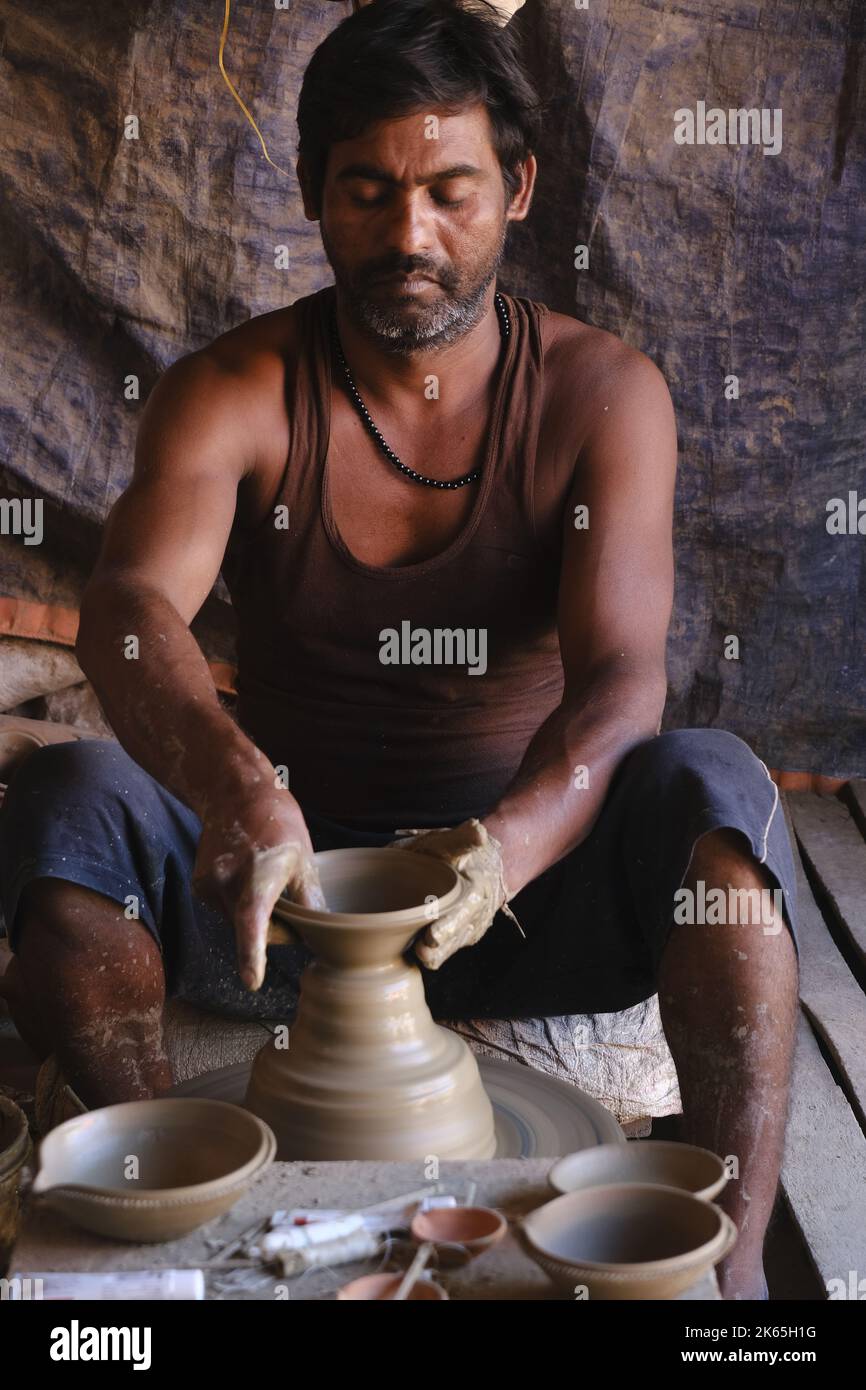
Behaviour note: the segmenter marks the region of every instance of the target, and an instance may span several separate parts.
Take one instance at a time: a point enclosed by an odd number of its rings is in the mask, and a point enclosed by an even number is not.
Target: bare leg
[[[23,893],[18,911],[18,952],[3,981],[3,992],[22,1038],[41,1055],[55,1053],[68,1082],[88,1107],[153,1097],[172,1086],[170,1067],[163,1049],[161,1020],[165,994],[165,982],[160,950],[141,922],[127,919],[117,903],[89,889],[62,880],[43,878],[30,883]]]
[[[782,1157],[798,1006],[797,955],[780,911],[754,924],[741,912],[739,925],[674,925],[660,966],[659,994],[663,1023],[677,1069],[683,1102],[682,1139],[738,1159],[740,1177],[729,1182],[719,1201],[740,1229],[738,1244],[718,1272],[723,1297],[750,1299],[761,1297],[763,1241],[774,1203]],[[726,828],[706,834],[698,842],[683,886],[694,890],[701,879],[708,894],[712,888],[773,889],[776,880],[756,861],[745,835]]]

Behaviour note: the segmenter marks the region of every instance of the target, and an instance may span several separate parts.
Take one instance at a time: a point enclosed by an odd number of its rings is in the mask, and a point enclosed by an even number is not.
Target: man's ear
[[[302,194],[304,210],[307,220],[318,221],[320,217],[320,210],[315,200],[307,168],[302,157],[299,157],[296,164],[296,173]]]
[[[508,220],[520,221],[525,219],[530,209],[537,173],[537,162],[534,155],[530,153],[525,163],[520,166],[521,174],[520,184],[513,194],[507,213]]]

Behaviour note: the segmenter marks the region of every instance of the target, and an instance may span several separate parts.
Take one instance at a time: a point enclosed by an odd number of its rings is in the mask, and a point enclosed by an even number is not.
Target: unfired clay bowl
[[[456,1267],[467,1263],[499,1243],[507,1230],[507,1221],[501,1213],[492,1208],[478,1207],[455,1207],[451,1208],[437,1208],[416,1214],[409,1227],[416,1244],[432,1241],[439,1267]]]
[[[40,1168],[32,1188],[77,1225],[115,1239],[149,1242],[173,1240],[230,1209],[274,1158],[277,1142],[266,1124],[239,1107],[224,1102],[194,1099],[131,1102],[102,1108],[66,1121],[48,1134],[40,1146]]]
[[[710,1201],[720,1193],[727,1181],[727,1172],[723,1160],[716,1154],[704,1148],[670,1141],[635,1141],[624,1144],[607,1144],[567,1155],[555,1164],[548,1175],[548,1181],[556,1192],[565,1193],[623,1182],[650,1183],[679,1188]]]
[[[578,1286],[585,1286],[590,1299],[671,1299],[697,1281],[732,1250],[738,1232],[733,1222],[718,1207],[683,1190],[651,1184],[616,1184],[563,1195],[524,1217],[520,1228],[527,1252],[562,1290],[574,1294]]]
[[[385,1273],[362,1276],[339,1289],[336,1296],[338,1301],[392,1301],[402,1282],[404,1274],[389,1274]],[[448,1295],[444,1289],[429,1278],[419,1278],[408,1293],[406,1301],[448,1301]]]

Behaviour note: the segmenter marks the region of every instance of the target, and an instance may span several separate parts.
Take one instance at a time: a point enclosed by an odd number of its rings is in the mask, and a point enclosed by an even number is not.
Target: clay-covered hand
[[[387,847],[441,859],[452,866],[463,879],[463,891],[454,907],[444,909],[415,943],[415,952],[422,964],[432,970],[437,969],[460,948],[476,944],[487,931],[497,913],[508,901],[510,896],[504,882],[501,846],[480,821],[473,818],[453,828],[430,830],[409,830],[397,832],[399,837]]]
[[[204,818],[192,883],[198,895],[223,911],[234,924],[239,972],[247,989],[256,990],[262,985],[266,966],[266,945],[269,938],[291,940],[290,934],[274,935],[270,927],[271,913],[278,897],[284,892],[293,900],[310,907],[326,907],[313,857],[313,849],[300,807],[288,791],[276,790],[267,795],[260,791],[244,800],[233,799],[230,805],[212,807]]]

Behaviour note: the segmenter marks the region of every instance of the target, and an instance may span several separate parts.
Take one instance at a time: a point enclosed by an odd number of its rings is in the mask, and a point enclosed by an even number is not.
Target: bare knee
[[[20,993],[44,995],[63,988],[68,991],[67,999],[111,1007],[119,992],[153,1000],[164,997],[164,977],[160,949],[142,921],[127,918],[120,904],[92,890],[61,879],[43,878],[31,882],[22,892],[15,923],[16,957],[21,972],[16,984]]]

